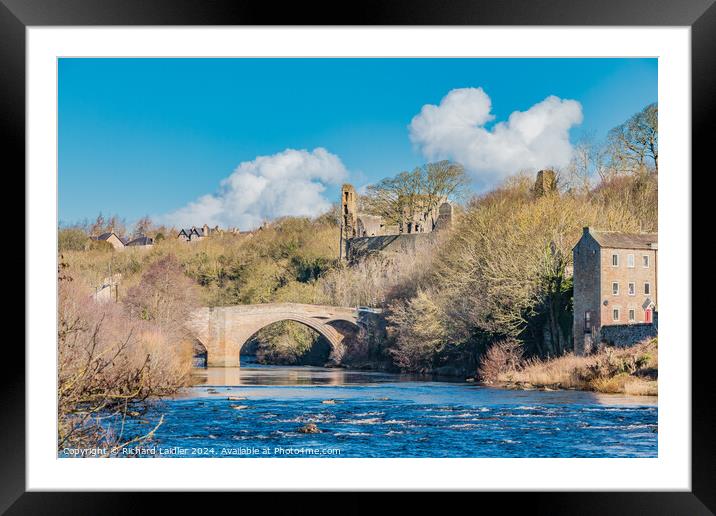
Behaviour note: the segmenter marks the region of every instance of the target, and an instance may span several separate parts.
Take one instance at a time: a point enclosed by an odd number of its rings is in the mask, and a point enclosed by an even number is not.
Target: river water
[[[264,366],[247,364],[241,368],[212,368],[196,371],[196,385],[171,398],[157,402],[150,411],[127,423],[125,431],[139,434],[149,428],[163,415],[164,420],[150,445],[133,453],[143,456],[206,457],[629,457],[657,457],[657,399],[572,391],[519,391],[490,388],[463,382],[438,381],[403,375],[311,367]],[[300,433],[299,428],[313,422],[321,433]]]

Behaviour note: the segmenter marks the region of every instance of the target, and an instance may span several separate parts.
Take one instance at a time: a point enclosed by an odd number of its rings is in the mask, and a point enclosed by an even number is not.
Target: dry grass
[[[498,350],[487,354],[480,367],[480,378],[487,383],[499,383],[525,388],[535,387],[588,390],[605,393],[620,393],[634,395],[658,395],[658,349],[657,340],[653,339],[638,344],[632,347],[623,349],[609,348],[590,356],[577,356],[570,354],[558,358],[545,360],[530,359],[517,363],[504,360],[504,356],[510,356],[510,350]],[[492,347],[503,346],[499,344]]]

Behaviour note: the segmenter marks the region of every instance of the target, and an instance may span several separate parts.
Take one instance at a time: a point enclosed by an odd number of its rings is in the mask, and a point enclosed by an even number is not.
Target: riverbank
[[[510,349],[502,350],[483,362],[481,370],[484,384],[508,389],[529,390],[539,389],[544,390],[572,389],[612,394],[620,394],[650,396],[658,396],[658,343],[656,338],[628,348],[608,348],[589,356],[566,355],[558,358],[545,360],[533,359],[522,360],[518,357],[510,356]]]

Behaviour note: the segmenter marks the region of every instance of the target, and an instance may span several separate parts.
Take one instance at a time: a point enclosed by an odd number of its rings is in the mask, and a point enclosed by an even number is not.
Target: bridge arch
[[[275,303],[259,305],[242,305],[199,309],[192,316],[187,324],[198,340],[205,344],[207,351],[207,365],[212,366],[223,366],[236,367],[240,366],[240,353],[245,344],[260,330],[272,324],[283,321],[295,321],[313,329],[330,344],[332,353],[339,357],[342,356],[345,333],[340,327],[359,328],[357,310],[353,308],[289,303]]]
[[[342,344],[343,337],[334,327],[327,323],[323,324],[309,318],[291,314],[284,316],[277,314],[276,316],[265,320],[251,335],[244,335],[245,332],[242,332],[242,338],[236,340],[232,343],[238,346],[239,352],[250,339],[259,331],[273,324],[286,321],[292,321],[300,323],[314,330],[320,335],[325,338],[333,350],[337,348]]]

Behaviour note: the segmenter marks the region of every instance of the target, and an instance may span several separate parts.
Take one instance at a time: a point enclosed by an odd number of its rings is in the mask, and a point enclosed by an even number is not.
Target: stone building
[[[630,233],[598,231],[585,226],[582,236],[573,249],[573,274],[574,284],[573,307],[574,318],[573,325],[574,349],[576,354],[587,354],[599,344],[608,344],[620,346],[630,345],[651,336],[655,336],[657,331],[657,256],[658,242],[656,233]]]
[[[344,184],[341,193],[342,233],[344,241],[354,238],[418,233],[427,233],[435,230],[442,210],[443,216],[443,224],[447,224],[445,216],[451,221],[452,217],[452,206],[444,199],[431,208],[424,210],[417,209],[410,213],[405,209],[401,220],[396,223],[389,223],[380,216],[359,212],[358,205],[358,196],[353,186],[349,184]],[[420,205],[419,201],[414,201],[414,205]]]
[[[194,226],[190,228],[185,228],[180,230],[177,236],[178,239],[188,242],[196,242],[213,235],[223,234],[224,232],[218,225],[213,228],[209,227],[206,223],[202,227],[198,228]],[[232,229],[232,233],[237,234],[239,233],[238,229]]]
[[[112,231],[101,234],[102,235],[97,236],[91,236],[89,239],[97,241],[105,241],[109,243],[116,250],[121,250],[125,247],[126,243],[122,238]]]
[[[184,228],[180,230],[177,236],[177,239],[187,242],[198,241],[203,237],[202,233],[195,227],[193,226],[190,228]]]
[[[126,243],[126,247],[130,247],[144,249],[152,247],[154,243],[154,239],[145,235],[141,235]]]
[[[103,303],[110,302],[117,302],[118,298],[118,287],[122,277],[122,273],[116,273],[103,279],[100,285],[96,286],[95,291],[92,295],[92,297],[95,301]]]
[[[359,199],[354,187],[349,184],[344,184],[341,191],[341,257],[353,260],[371,253],[384,251],[405,252],[416,249],[423,241],[432,240],[427,236],[432,232],[449,228],[452,224],[453,216],[453,206],[448,202],[439,203],[428,210],[417,210],[412,215],[406,212],[399,223],[388,223],[380,216],[359,212]]]

